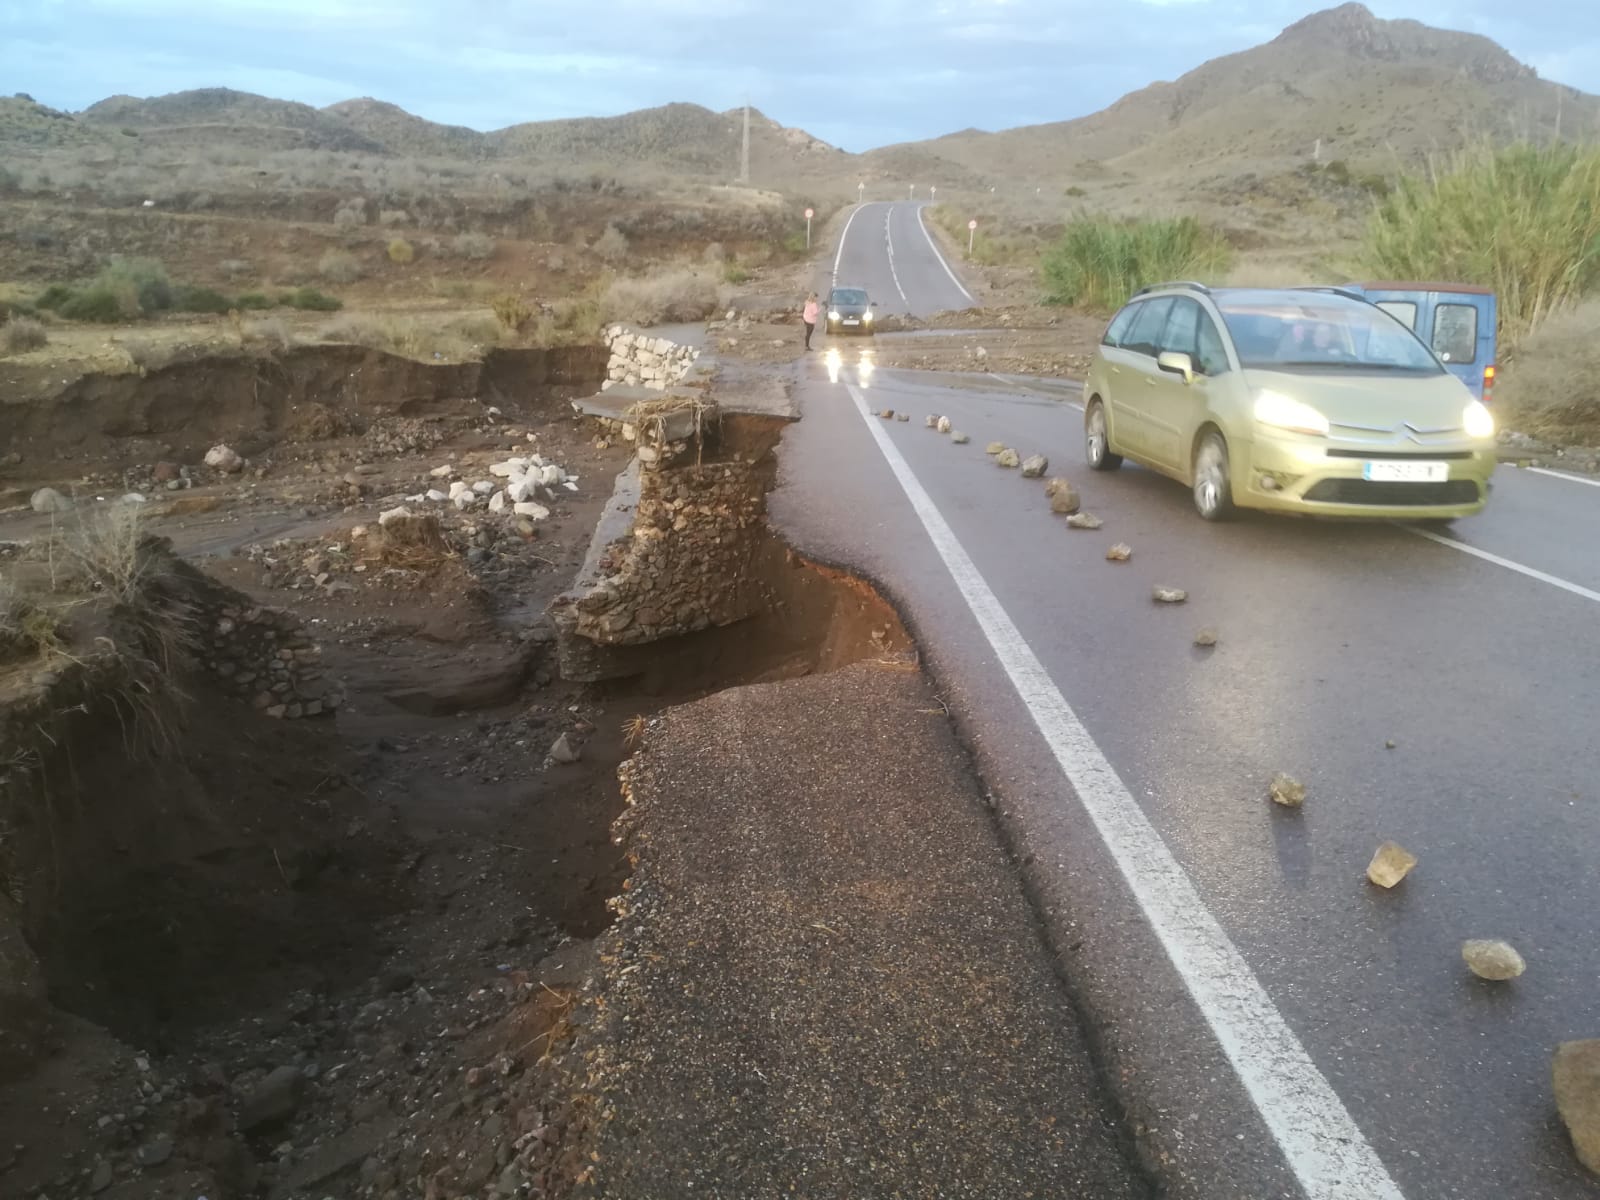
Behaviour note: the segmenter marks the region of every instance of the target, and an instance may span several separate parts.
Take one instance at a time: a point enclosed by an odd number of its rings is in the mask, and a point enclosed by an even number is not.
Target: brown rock
[[[1386,842],[1378,847],[1367,869],[1367,878],[1375,885],[1386,888],[1392,888],[1402,881],[1418,861],[1415,856],[1396,843]]]
[[[1103,520],[1093,515],[1079,511],[1069,516],[1066,523],[1070,528],[1095,530],[1103,527]]]
[[[1106,553],[1106,560],[1117,562],[1127,562],[1131,557],[1131,548],[1125,544],[1119,543],[1109,548]]]
[[[1277,773],[1269,784],[1269,795],[1273,802],[1285,807],[1300,807],[1303,803],[1307,793],[1306,785],[1285,773]]]
[[[1567,1128],[1580,1162],[1593,1173],[1600,1174],[1600,1038],[1565,1042],[1558,1047],[1553,1064],[1554,1089],[1557,1108]]]
[[[1218,635],[1214,630],[1208,629],[1203,629],[1196,634],[1194,641],[1194,645],[1201,647],[1212,647],[1216,645],[1218,640]]]
[[[181,478],[181,470],[178,464],[170,462],[161,462],[156,464],[153,470],[153,478],[156,482],[165,484]]]

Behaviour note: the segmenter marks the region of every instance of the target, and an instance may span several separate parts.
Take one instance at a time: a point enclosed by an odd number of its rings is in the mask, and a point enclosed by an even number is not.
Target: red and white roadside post
[[[968,223],[969,237],[969,257],[972,255],[974,246],[975,233],[978,223],[976,219],[970,219]]]
[[[812,220],[814,216],[814,209],[810,207],[805,208],[806,228],[806,245],[808,252],[811,246],[811,234]]]

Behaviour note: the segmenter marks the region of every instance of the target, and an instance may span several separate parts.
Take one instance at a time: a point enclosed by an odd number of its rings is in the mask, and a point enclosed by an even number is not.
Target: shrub
[[[365,224],[365,201],[358,200],[342,205],[334,214],[333,223],[337,229],[347,232],[351,231]]]
[[[102,323],[117,323],[134,319],[140,314],[136,294],[98,284],[74,293],[56,309],[59,315],[68,320]]]
[[[707,266],[721,266],[727,258],[725,249],[721,243],[711,242],[704,248],[702,259]]]
[[[226,259],[219,264],[219,271],[230,279],[235,279],[241,276],[249,274],[254,270],[253,266],[249,261],[241,259]]]
[[[21,178],[20,174],[0,163],[0,192],[10,192],[20,190],[21,186]]]
[[[243,327],[243,337],[246,342],[259,343],[275,350],[284,350],[292,347],[296,342],[294,335],[287,324],[281,318],[270,318],[251,322]]]
[[[334,283],[351,283],[362,275],[360,264],[354,255],[347,251],[339,249],[329,249],[320,258],[318,264],[318,272],[321,277]]]
[[[285,292],[279,298],[279,305],[300,310],[329,312],[341,310],[344,302],[310,287],[302,287],[291,292]]]
[[[508,294],[497,297],[491,302],[491,307],[499,324],[507,330],[518,333],[522,332],[533,316],[532,310],[520,297]]]
[[[176,288],[173,296],[172,309],[177,312],[211,314],[225,314],[234,304],[224,295],[212,289],[187,285]]]
[[[48,344],[49,339],[47,330],[41,322],[25,317],[17,317],[0,327],[0,349],[8,354],[21,353],[41,348]]]
[[[1110,311],[1122,305],[1139,287],[1164,280],[1215,277],[1227,272],[1232,253],[1219,234],[1190,217],[1153,220],[1125,220],[1092,215],[1069,221],[1059,241],[1046,252],[1041,265],[1047,303],[1072,305],[1099,311]]]
[[[56,311],[74,296],[74,289],[62,284],[51,284],[34,301],[35,306],[41,310]]]
[[[479,261],[486,260],[493,255],[496,242],[485,234],[476,232],[467,232],[458,235],[451,241],[451,249],[456,256]]]
[[[1494,407],[1504,412],[1500,425],[1551,440],[1559,444],[1600,445],[1600,342],[1593,334],[1600,317],[1600,300],[1592,300],[1544,321],[1525,341],[1496,383]]]
[[[1087,196],[1087,191],[1079,185],[1071,185],[1065,189],[1065,195],[1070,198],[1081,198]]]
[[[386,228],[408,223],[411,219],[409,213],[404,210],[394,209],[380,210],[379,217],[379,224]]]
[[[1364,257],[1367,269],[1392,278],[1440,279],[1491,287],[1497,293],[1502,343],[1511,349],[1547,316],[1577,301],[1600,282],[1600,146],[1559,143],[1498,145],[1478,142],[1432,164],[1429,172],[1402,177],[1373,213],[1366,231]]]
[[[127,318],[170,310],[173,304],[174,290],[163,265],[154,260],[131,258],[116,258],[96,276],[92,286],[132,295],[134,310],[126,313]]]
[[[701,320],[710,315],[718,305],[717,289],[711,277],[691,270],[681,269],[647,277],[617,279],[605,289],[599,313],[605,321],[622,321],[640,325]]]
[[[629,243],[627,238],[615,224],[609,224],[594,244],[593,250],[604,261],[613,263],[618,262],[625,258],[629,251]]]
[[[743,267],[736,263],[728,263],[723,270],[724,281],[730,284],[738,285],[747,282],[750,278],[750,272]]]
[[[274,299],[262,293],[256,292],[243,294],[237,298],[236,307],[242,310],[261,310],[270,309],[276,305]]]
[[[402,265],[411,263],[415,256],[414,248],[411,243],[401,238],[395,238],[388,244],[387,255],[391,262]]]

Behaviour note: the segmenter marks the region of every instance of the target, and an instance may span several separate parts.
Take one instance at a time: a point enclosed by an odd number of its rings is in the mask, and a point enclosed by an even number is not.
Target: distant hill
[[[1559,116],[1563,135],[1592,134],[1600,125],[1600,99],[1544,80],[1491,40],[1477,35],[1436,29],[1411,20],[1380,20],[1361,4],[1351,3],[1306,17],[1263,46],[1209,61],[1174,82],[1159,82],[1128,95],[1100,112],[1072,120],[990,133],[971,130],[907,146],[937,155],[983,175],[1063,183],[1113,174],[1158,177],[1307,161],[1321,144],[1321,158],[1374,168],[1460,144],[1465,135],[1553,137]]]
[[[183,137],[193,141],[244,141],[256,147],[325,149],[363,153],[384,153],[384,146],[338,118],[307,105],[219,87],[181,92],[150,99],[116,95],[87,108],[78,119],[86,125],[112,129],[133,129],[167,143]]]

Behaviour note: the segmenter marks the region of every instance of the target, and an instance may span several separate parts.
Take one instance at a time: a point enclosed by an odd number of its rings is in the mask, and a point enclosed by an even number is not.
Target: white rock
[[[1474,974],[1481,978],[1494,981],[1504,981],[1518,977],[1524,973],[1526,966],[1524,959],[1510,944],[1503,941],[1473,939],[1464,942],[1462,948],[1463,959]]]
[[[147,502],[147,498],[143,495],[135,492],[126,494],[120,498],[119,503],[135,505],[143,504]]]
[[[498,486],[493,480],[480,480],[472,485],[472,490],[480,496],[488,496],[493,494],[497,490]]]
[[[427,498],[426,492],[405,496],[404,498],[407,503],[414,504],[419,504],[425,502]]]
[[[455,506],[459,510],[464,511],[474,506],[480,498],[476,492],[468,489],[455,494],[452,499]]]
[[[578,486],[575,481],[570,479],[563,482],[563,486],[568,490],[574,492],[578,491]]]
[[[541,468],[539,476],[540,485],[551,487],[566,480],[566,472],[559,466],[552,464]]]
[[[517,515],[530,517],[535,520],[544,520],[550,516],[550,510],[543,505],[529,501],[515,503],[513,511]]]
[[[602,382],[601,387],[602,392],[607,391],[616,386],[619,380],[609,378]]]
[[[426,494],[426,500],[437,503],[447,501],[450,497],[446,492],[435,489],[430,489]]]
[[[396,521],[410,519],[412,515],[411,509],[403,505],[382,512],[378,518],[380,527],[386,527]]]
[[[580,757],[580,751],[572,745],[567,734],[563,732],[551,747],[550,756],[555,762],[563,764],[570,764],[578,762]]]
[[[953,424],[947,416],[940,416],[935,426],[937,432],[943,434],[950,433]]]
[[[451,483],[448,493],[448,497],[453,500],[461,494],[472,491],[471,485],[462,480],[456,480]]]
[[[362,524],[351,528],[350,537],[352,541],[357,541],[365,538],[368,532],[368,528]]]
[[[31,498],[31,507],[36,513],[47,514],[64,513],[74,507],[71,500],[54,489],[46,487],[36,491]]]
[[[623,439],[629,441],[634,441],[637,437],[637,429],[632,423],[624,423],[621,431]]]
[[[433,468],[429,473],[431,478],[438,479],[444,479],[450,477],[454,472],[454,467],[448,464]]]
[[[499,513],[505,510],[507,503],[507,494],[503,491],[496,491],[489,501],[488,507],[491,512]]]
[[[205,456],[204,461],[206,466],[228,473],[235,473],[241,470],[243,466],[243,460],[238,454],[225,444],[218,444],[209,450]]]
[[[511,461],[497,463],[491,464],[489,469],[491,474],[497,478],[506,478],[511,476],[517,472],[517,469]]]
[[[539,486],[537,479],[532,476],[526,476],[508,489],[509,498],[515,503],[519,503],[532,499],[537,493]]]

